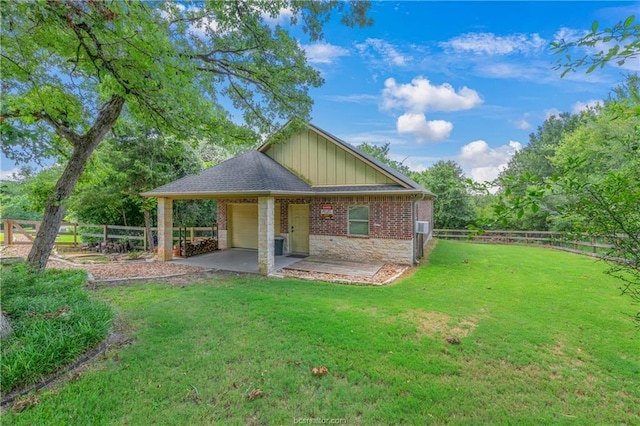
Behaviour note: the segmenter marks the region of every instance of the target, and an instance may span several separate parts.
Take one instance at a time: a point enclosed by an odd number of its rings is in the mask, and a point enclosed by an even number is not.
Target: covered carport
[[[268,156],[258,151],[250,151],[205,170],[197,175],[188,176],[141,194],[145,197],[155,197],[158,201],[158,259],[166,262],[173,258],[173,201],[184,199],[223,199],[228,201],[229,208],[217,211],[219,217],[223,215],[229,225],[219,229],[219,247],[224,248],[234,247],[257,249],[258,272],[267,275],[275,269],[274,252],[274,238],[280,231],[280,207],[276,205],[275,198],[312,196],[314,192],[308,184]]]

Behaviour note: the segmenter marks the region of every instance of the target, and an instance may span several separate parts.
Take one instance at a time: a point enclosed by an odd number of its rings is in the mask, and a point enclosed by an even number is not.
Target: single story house
[[[172,200],[187,199],[217,199],[218,248],[223,249],[235,247],[258,249],[259,272],[266,274],[272,272],[274,265],[274,237],[284,237],[284,254],[303,254],[355,261],[380,261],[414,265],[432,234],[431,230],[434,194],[376,159],[323,130],[308,123],[305,129],[277,142],[272,137],[259,148],[225,161],[198,174],[185,177],[142,194],[146,197],[156,197],[158,201],[158,257],[164,261],[172,259]]]

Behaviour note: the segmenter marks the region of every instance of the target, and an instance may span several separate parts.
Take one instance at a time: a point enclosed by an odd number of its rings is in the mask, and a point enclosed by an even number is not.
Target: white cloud
[[[579,113],[588,109],[593,109],[599,107],[603,105],[603,101],[601,100],[590,100],[586,102],[577,101],[577,102],[573,104],[572,108],[572,112],[575,114],[579,114]]]
[[[162,18],[168,21],[179,19],[189,19],[189,24],[187,28],[187,33],[203,39],[209,35],[218,31],[219,24],[211,15],[203,15],[202,8],[196,6],[187,8],[185,5],[178,3],[168,2],[163,5],[163,8],[160,12]]]
[[[339,46],[334,45],[327,43],[321,42],[302,46],[310,63],[316,63],[329,64],[334,62],[338,58],[342,56],[349,56],[349,51]]]
[[[484,140],[477,140],[463,146],[455,159],[459,162],[467,175],[477,182],[491,181],[498,177],[499,173],[507,167],[509,161],[517,151],[522,148],[522,144],[516,141],[511,141],[507,144],[492,149]]]
[[[209,16],[206,16],[194,21],[189,25],[188,32],[192,34],[201,38],[205,38],[209,35],[216,33],[218,30],[218,22],[213,18]]]
[[[518,53],[523,54],[527,54],[537,52],[543,49],[547,42],[536,33],[528,35],[526,34],[513,34],[505,36],[498,36],[492,33],[467,33],[453,38],[448,41],[439,43],[441,47],[455,51],[457,53],[472,53],[478,55],[506,55]]]
[[[524,119],[521,119],[517,120],[513,123],[516,128],[523,130],[527,130],[531,128],[532,127],[530,123],[523,118]]]
[[[406,113],[397,118],[397,131],[401,134],[412,134],[416,136],[419,142],[429,141],[430,142],[438,142],[448,138],[453,128],[453,124],[447,121],[441,120],[437,120],[427,121],[425,115],[421,113]]]
[[[551,74],[548,66],[542,67],[534,63],[529,64],[519,63],[497,62],[494,61],[486,63],[480,64],[475,67],[475,72],[484,77],[506,79],[521,79],[539,82],[548,81]]]
[[[10,170],[1,170],[0,168],[0,180],[15,180],[16,178],[15,176],[19,174],[20,171],[19,168],[14,168]]]
[[[378,55],[384,63],[385,62],[390,65],[401,66],[407,65],[413,58],[410,56],[404,55],[399,51],[397,47],[384,40],[375,38],[367,38],[364,43],[360,43],[355,45],[360,54],[371,59]]]
[[[553,116],[559,117],[561,113],[561,111],[556,108],[549,108],[551,109],[547,109],[544,111],[545,115],[545,119],[548,119],[552,117]]]
[[[160,16],[165,20],[169,21],[174,19],[187,9],[183,4],[170,2],[166,2],[161,5]]]
[[[444,83],[438,86],[431,84],[429,80],[419,75],[408,84],[398,84],[395,79],[390,78],[385,81],[385,87],[382,93],[383,97],[382,108],[387,109],[401,108],[407,111],[415,113],[419,112],[423,113],[427,111],[454,111],[470,109],[482,103],[483,101],[475,90],[463,87],[456,92],[454,88],[448,83]]]
[[[589,33],[585,30],[578,30],[565,27],[561,27],[554,35],[554,42],[561,42],[563,41],[568,43],[571,42],[575,42]]]
[[[271,25],[282,24],[290,21],[290,20],[293,15],[292,9],[288,8],[280,8],[277,14],[272,15],[265,13],[261,14],[264,21]]]

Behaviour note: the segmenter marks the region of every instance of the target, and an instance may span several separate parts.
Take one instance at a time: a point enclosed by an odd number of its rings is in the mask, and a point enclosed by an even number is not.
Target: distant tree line
[[[594,215],[578,208],[579,189],[576,185],[564,191],[551,191],[550,181],[542,192],[542,181],[570,175],[580,182],[601,183],[613,172],[632,173],[638,169],[638,129],[640,119],[633,109],[639,106],[639,75],[631,74],[625,83],[614,89],[603,105],[575,114],[566,112],[548,117],[529,138],[528,144],[514,155],[507,167],[495,181],[481,185],[471,183],[455,160],[440,160],[422,172],[412,170],[402,162],[390,158],[390,143],[380,145],[364,142],[357,147],[438,195],[434,207],[434,227],[453,229],[476,227],[518,230],[568,231],[581,230],[586,226],[585,214]],[[221,145],[213,139],[196,141],[163,135],[160,131],[125,122],[99,146],[87,167],[67,205],[67,219],[88,223],[142,226],[155,221],[155,200],[141,198],[138,194],[200,170],[250,148],[251,144]],[[3,181],[0,187],[0,215],[4,218],[37,220],[41,218],[44,207],[56,181],[62,172],[62,165],[55,164],[36,173],[27,168],[14,181]],[[215,201],[176,201],[174,215],[176,224],[183,226],[207,226],[216,220]],[[623,188],[616,188],[616,194],[628,193],[631,198],[638,182],[629,175]]]

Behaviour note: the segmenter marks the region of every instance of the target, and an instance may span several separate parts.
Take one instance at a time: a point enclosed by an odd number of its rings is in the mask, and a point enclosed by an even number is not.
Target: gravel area
[[[122,279],[144,277],[153,277],[171,275],[195,273],[202,272],[202,268],[152,260],[131,260],[100,263],[72,263],[68,261],[59,261],[53,258],[50,258],[46,268],[72,269],[71,268],[87,270],[96,280],[103,280]],[[0,254],[1,257],[20,256],[26,258],[30,249],[30,245],[16,245],[4,249]]]

